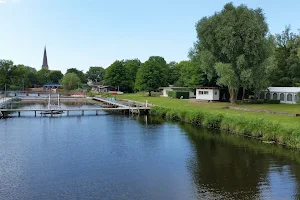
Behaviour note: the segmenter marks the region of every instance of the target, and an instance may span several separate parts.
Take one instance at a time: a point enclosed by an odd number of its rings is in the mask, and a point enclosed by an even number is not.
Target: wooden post
[[[84,110],[82,110],[82,117],[84,114]]]
[[[69,116],[69,109],[67,112],[67,116]]]
[[[35,118],[36,116],[36,112],[38,111],[35,111]]]
[[[53,111],[51,109],[51,117],[53,117]]]
[[[96,110],[96,115],[98,115],[98,110]]]
[[[20,111],[18,111],[18,117],[20,117]]]

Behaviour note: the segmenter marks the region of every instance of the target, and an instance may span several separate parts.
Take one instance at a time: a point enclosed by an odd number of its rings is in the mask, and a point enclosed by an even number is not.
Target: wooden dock
[[[19,117],[20,115],[21,117],[21,112],[33,112],[35,116],[43,112],[49,112],[51,116],[56,115],[54,114],[58,111],[60,111],[68,114],[66,115],[69,116],[70,112],[79,111],[80,111],[82,116],[84,116],[85,112],[88,111],[94,111],[97,116],[100,110],[101,111],[123,111],[127,113],[132,113],[132,111],[137,111],[141,112],[141,111],[146,113],[148,112],[150,108],[143,107],[135,108],[125,108],[119,107],[117,108],[73,108],[55,109],[51,110],[47,109],[0,109],[0,111],[4,116],[5,114],[6,113],[17,112]]]
[[[108,98],[97,97],[93,97],[92,99],[98,101],[103,102],[101,103],[109,104],[116,107],[126,108],[129,109],[130,107],[121,103],[121,102],[113,100],[109,100]]]
[[[121,112],[127,113],[138,114],[148,114],[148,113],[151,108],[149,107],[143,107],[139,106],[137,107],[133,107],[126,105],[123,104],[117,101],[114,101],[107,99],[99,97],[94,97],[93,100],[101,101],[102,102],[106,104],[110,104],[112,106],[110,107],[89,108],[67,108],[47,109],[43,109],[45,108],[39,109],[38,108],[26,109],[18,108],[16,109],[0,108],[0,116],[1,114],[5,116],[6,116],[10,113],[12,113],[17,112],[20,117],[22,112],[33,112],[35,117],[37,114],[46,115],[42,113],[48,112],[47,116],[53,116],[58,114],[55,113],[61,112],[66,113],[68,117],[71,111],[72,112],[76,111],[76,112],[80,111],[82,116],[86,113],[84,112],[90,111],[88,112],[94,111],[97,116],[99,112],[100,111]]]
[[[12,98],[7,97],[5,98],[0,98],[0,108],[3,108],[12,101]]]

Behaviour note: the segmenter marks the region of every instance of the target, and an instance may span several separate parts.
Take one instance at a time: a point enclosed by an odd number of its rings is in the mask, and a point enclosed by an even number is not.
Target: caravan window
[[[198,94],[201,95],[208,95],[209,93],[209,91],[199,91]]]

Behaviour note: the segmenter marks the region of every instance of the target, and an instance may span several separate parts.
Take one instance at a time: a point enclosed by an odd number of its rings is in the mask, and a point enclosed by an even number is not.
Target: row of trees
[[[77,82],[84,84],[89,80],[95,82],[101,82],[106,85],[114,86],[125,92],[144,91],[148,91],[150,96],[152,91],[160,87],[170,85],[191,87],[196,86],[220,86],[227,87],[231,98],[231,102],[235,102],[239,91],[250,91],[256,94],[269,86],[300,86],[300,35],[292,32],[290,27],[286,27],[285,31],[280,34],[270,35],[262,9],[250,9],[244,5],[235,7],[232,3],[228,3],[224,7],[222,11],[211,16],[202,18],[196,25],[197,36],[197,40],[189,53],[189,60],[177,63],[173,62],[167,63],[163,57],[157,56],[151,56],[148,60],[143,63],[139,59],[127,60],[117,60],[104,70],[102,67],[91,67],[85,74],[81,71],[74,68],[68,69],[66,74],[71,74],[68,79],[72,80],[76,80],[69,89],[76,87]],[[39,71],[32,68],[21,65],[14,66],[12,61],[0,60],[0,87],[6,82],[17,88],[21,86],[26,87],[33,84],[42,84],[46,82],[57,82],[63,79],[63,74],[58,71],[51,72],[43,69]]]
[[[265,89],[269,86],[300,86],[300,35],[292,32],[289,26],[280,34],[273,35],[269,33],[268,27],[262,9],[250,9],[246,6],[242,5],[235,7],[231,2],[224,6],[223,10],[209,17],[204,17],[196,24],[197,40],[189,53],[190,60],[177,63],[173,62],[167,63],[162,57],[156,56],[152,56],[144,64],[136,60],[134,70],[130,70],[127,63],[131,63],[134,61],[117,61],[107,68],[104,80],[108,84],[120,86],[124,91],[148,91],[151,96],[151,91],[161,86],[166,86],[170,84],[177,86],[222,86],[228,88],[230,95],[230,99],[233,104],[236,101],[239,91],[243,90],[243,98],[246,90],[258,95],[260,91]]]
[[[6,84],[8,89],[15,90],[21,90],[34,85],[41,85],[47,82],[58,82],[63,76],[63,75],[60,71],[56,71],[50,72],[49,70],[43,69],[37,72],[35,68],[34,68],[22,65],[14,65],[12,61],[8,60],[0,60],[0,86],[1,90]]]

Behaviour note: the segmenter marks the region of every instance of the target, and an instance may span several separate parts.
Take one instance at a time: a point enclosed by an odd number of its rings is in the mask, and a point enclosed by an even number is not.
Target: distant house
[[[261,92],[260,97],[260,99],[275,100],[280,100],[280,103],[286,103],[293,104],[297,103],[298,100],[297,93],[300,92],[300,87],[270,87],[265,91]]]
[[[43,90],[45,90],[49,91],[50,90],[56,92],[56,89],[60,88],[62,85],[58,83],[47,83],[43,85]]]
[[[101,93],[105,93],[113,91],[116,91],[116,88],[111,86],[105,86],[101,85],[103,86],[99,85],[92,85],[94,86],[90,86],[92,87],[92,91]]]
[[[195,98],[196,96],[195,91],[194,93],[193,88],[185,87],[175,87],[171,85],[168,87],[160,87],[159,90],[161,90],[163,94],[162,96],[167,97],[168,97],[168,92],[171,91],[188,91],[189,93],[189,97],[191,98]]]
[[[219,88],[215,87],[200,87],[196,88],[196,98],[197,100],[212,101],[219,101],[220,97],[220,92]]]

